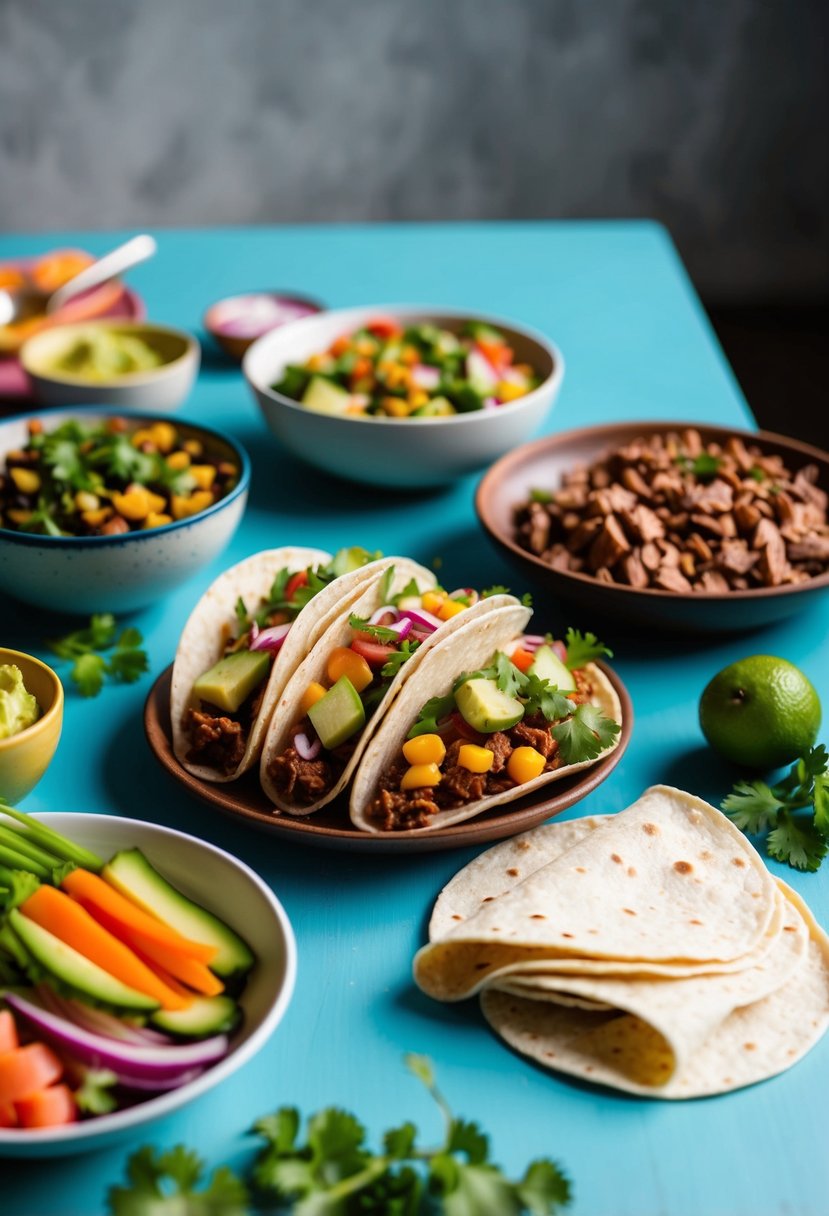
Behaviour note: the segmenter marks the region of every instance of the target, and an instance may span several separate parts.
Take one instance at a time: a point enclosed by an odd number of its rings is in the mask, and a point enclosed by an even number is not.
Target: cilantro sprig
[[[566,666],[572,671],[584,667],[587,663],[603,657],[613,658],[613,651],[598,639],[595,634],[589,631],[584,633],[571,627],[566,630],[565,638],[566,656]]]
[[[369,619],[360,617],[352,612],[349,616],[349,626],[356,631],[367,634],[376,641],[382,643],[395,643],[399,641],[400,635],[395,629],[385,626],[371,623]]]
[[[770,856],[797,869],[813,872],[818,870],[829,848],[829,755],[823,744],[812,748],[792,766],[787,776],[773,786],[760,780],[738,782],[721,804],[722,810],[745,834],[758,835],[767,832],[766,848]]]
[[[115,617],[109,613],[91,615],[89,626],[48,642],[49,649],[60,658],[73,661],[70,676],[82,697],[93,697],[101,693],[106,676],[123,683],[135,683],[149,668],[148,656],[142,647],[144,637],[136,627],[126,627],[119,634]],[[109,652],[106,658],[102,652]]]
[[[255,1206],[274,1215],[291,1212],[296,1216],[349,1216],[360,1212],[372,1216],[425,1216],[426,1212],[458,1216],[479,1216],[487,1212],[503,1216],[553,1216],[571,1202],[571,1184],[557,1163],[545,1157],[531,1162],[520,1179],[511,1181],[491,1159],[489,1139],[476,1123],[457,1118],[436,1085],[430,1060],[413,1054],[405,1058],[410,1071],[426,1086],[444,1117],[442,1142],[435,1146],[420,1146],[417,1127],[408,1121],[385,1132],[379,1153],[369,1147],[365,1128],[353,1114],[333,1106],[308,1118],[303,1137],[301,1116],[294,1107],[283,1107],[254,1124],[253,1131],[263,1143],[242,1177],[222,1165],[207,1179],[203,1160],[182,1145],[162,1154],[147,1146],[130,1156],[127,1167],[128,1186],[115,1186],[108,1192],[111,1216],[207,1216],[246,1216]]]

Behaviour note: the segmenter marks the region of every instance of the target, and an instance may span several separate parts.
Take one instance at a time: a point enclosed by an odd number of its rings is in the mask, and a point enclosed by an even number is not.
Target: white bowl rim
[[[334,416],[334,421],[354,422],[364,425],[398,428],[402,424],[421,426],[459,426],[514,414],[535,404],[539,393],[558,390],[566,367],[564,357],[559,347],[541,331],[511,319],[450,306],[399,304],[360,305],[328,310],[284,324],[256,339],[247,350],[242,360],[242,370],[248,382],[255,390],[281,406],[286,406],[307,416],[310,412],[303,405],[281,394],[255,376],[251,367],[267,345],[282,340],[299,326],[311,326],[324,318],[342,317],[344,322],[350,316],[373,313],[404,317],[411,314],[427,317],[471,320],[518,333],[534,342],[548,354],[553,363],[552,371],[537,387],[524,396],[508,404],[503,414],[500,407],[494,410],[476,410],[447,416],[394,418],[378,415],[364,415]]]
[[[242,444],[228,433],[184,418],[171,424],[199,432],[223,443],[233,451],[238,461],[240,474],[237,484],[230,493],[203,510],[185,518],[151,529],[133,531],[112,536],[52,536],[19,531],[0,526],[0,540],[25,545],[79,548],[93,546],[115,546],[142,541],[149,541],[183,527],[192,526],[220,511],[248,490],[251,476],[251,461]],[[40,420],[59,415],[86,415],[104,419],[124,416],[117,407],[109,409],[105,406],[75,406],[68,404],[0,418],[0,435],[6,425],[27,422],[33,418]],[[167,415],[137,412],[130,410],[126,416],[127,420],[140,425],[171,421]],[[0,452],[0,460],[4,459],[6,452]]]
[[[55,1128],[16,1130],[0,1129],[0,1148],[84,1142],[111,1132],[119,1132],[167,1115],[200,1096],[234,1073],[259,1051],[275,1030],[287,1009],[294,991],[297,971],[297,948],[293,928],[281,902],[267,884],[248,865],[221,848],[187,833],[155,823],[119,816],[86,812],[37,812],[32,817],[49,822],[81,818],[147,829],[164,837],[182,840],[216,855],[240,871],[262,894],[269,905],[280,930],[285,954],[285,978],[275,1001],[260,1025],[234,1050],[192,1082],[122,1110],[99,1116],[87,1121]]]
[[[201,346],[196,336],[177,327],[135,318],[91,318],[85,322],[80,321],[51,327],[33,335],[22,344],[17,356],[27,374],[44,383],[94,390],[113,390],[123,386],[139,386],[157,381],[200,353]],[[68,374],[58,375],[30,366],[26,356],[27,348],[31,354],[39,343],[52,341],[55,334],[66,336],[89,329],[124,330],[139,330],[150,333],[154,332],[178,338],[184,341],[184,348],[180,354],[156,367],[142,371],[126,373],[109,379],[91,379],[87,376]]]

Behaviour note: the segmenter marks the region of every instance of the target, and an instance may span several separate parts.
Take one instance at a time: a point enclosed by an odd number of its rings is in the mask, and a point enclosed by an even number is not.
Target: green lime
[[[767,655],[755,655],[740,660],[726,667],[713,678],[703,692],[699,707],[700,726],[709,744],[726,759],[747,768],[768,770],[792,763],[814,744],[821,723],[821,704],[816,690],[803,672],[785,659]]]

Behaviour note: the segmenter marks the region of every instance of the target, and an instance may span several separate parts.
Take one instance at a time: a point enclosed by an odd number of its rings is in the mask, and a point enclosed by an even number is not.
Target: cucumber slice
[[[542,645],[537,650],[532,664],[528,672],[558,687],[561,692],[575,691],[577,687],[573,674],[555,653],[550,646]]]
[[[314,376],[310,381],[302,397],[302,404],[311,411],[331,415],[343,415],[352,402],[352,396],[347,390],[320,376]]]
[[[224,979],[251,970],[256,958],[245,941],[219,918],[185,896],[157,872],[138,848],[120,852],[103,868],[102,877],[129,899],[192,941],[217,947],[218,952],[210,965],[211,970]]]
[[[365,710],[359,694],[347,676],[343,676],[308,710],[308,715],[325,749],[332,749],[343,743],[365,724]]]
[[[241,1019],[241,1009],[230,996],[220,995],[211,997],[198,997],[186,1010],[170,1011],[159,1010],[150,1017],[151,1025],[161,1030],[174,1035],[189,1038],[202,1038],[223,1033],[231,1033],[238,1025]]]
[[[15,909],[8,914],[9,924],[35,962],[50,975],[70,986],[79,993],[124,1011],[147,1013],[158,1009],[159,1001],[126,985],[99,966]]]
[[[464,682],[455,692],[455,701],[458,709],[465,721],[475,730],[484,734],[507,730],[518,723],[524,715],[524,707],[521,702],[500,690],[495,681],[484,677],[479,677]]]

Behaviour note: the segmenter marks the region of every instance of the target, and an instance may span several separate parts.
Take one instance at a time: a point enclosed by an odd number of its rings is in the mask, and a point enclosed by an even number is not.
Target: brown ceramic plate
[[[374,853],[395,853],[439,851],[495,841],[523,832],[578,802],[604,782],[620,760],[629,743],[633,725],[633,709],[630,696],[618,676],[603,664],[599,664],[618,694],[622,708],[623,724],[619,743],[612,753],[592,766],[551,784],[548,790],[497,808],[465,823],[433,831],[376,835],[357,830],[348,817],[347,798],[343,795],[316,814],[306,817],[292,817],[276,810],[261,790],[256,769],[234,783],[214,784],[195,777],[180,765],[173,753],[169,706],[172,665],[158,677],[145,703],[144,724],[149,745],[159,763],[192,794],[233,818],[240,819],[277,837],[318,847]]]
[[[638,589],[622,584],[605,584],[588,575],[554,570],[545,562],[520,547],[514,538],[513,513],[516,506],[526,502],[532,488],[557,489],[564,473],[577,465],[591,463],[605,451],[654,434],[694,427],[706,443],[736,436],[759,447],[765,454],[779,454],[792,472],[810,463],[819,466],[819,486],[829,491],[829,452],[765,431],[752,432],[698,423],[671,421],[617,423],[554,434],[518,448],[495,463],[479,483],[475,503],[480,522],[504,557],[526,578],[549,595],[575,605],[591,614],[585,624],[592,628],[604,628],[602,621],[623,619],[636,625],[653,625],[685,631],[738,631],[764,626],[811,606],[829,587],[829,571],[806,583],[723,593],[704,592],[684,594],[654,589]]]

